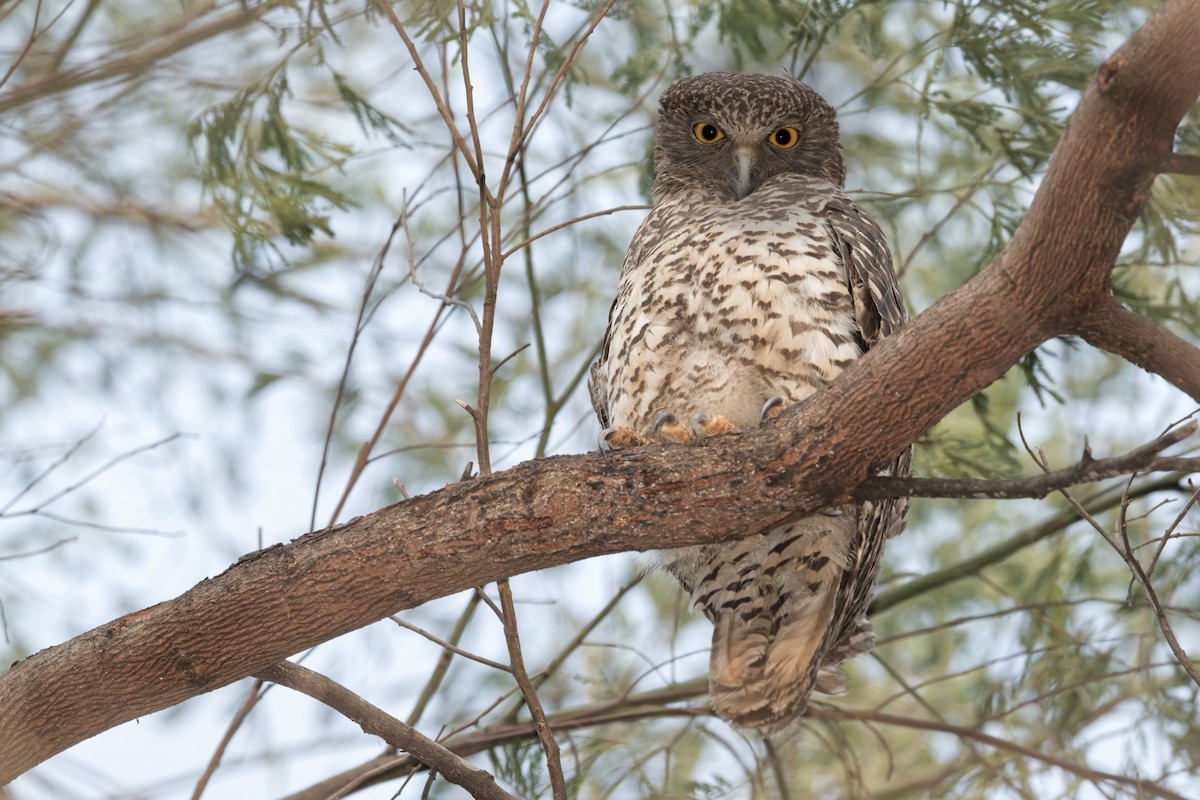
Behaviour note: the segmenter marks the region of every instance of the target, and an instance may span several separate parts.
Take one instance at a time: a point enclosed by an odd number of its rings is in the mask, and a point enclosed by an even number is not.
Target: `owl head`
[[[813,90],[793,78],[741,73],[708,73],[675,81],[661,96],[654,152],[656,174],[653,191],[656,201],[680,191],[701,191],[708,195],[734,201],[750,196],[766,179],[779,174],[798,174],[827,179],[840,188],[845,172],[838,139],[838,125],[834,109]]]

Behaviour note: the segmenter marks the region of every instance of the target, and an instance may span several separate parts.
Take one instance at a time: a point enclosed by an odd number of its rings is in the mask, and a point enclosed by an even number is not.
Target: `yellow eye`
[[[798,141],[799,137],[798,131],[792,127],[786,127],[776,130],[769,138],[770,142],[775,146],[781,149],[789,149],[795,146]]]
[[[717,127],[711,123],[703,122],[697,122],[693,127],[693,132],[697,139],[704,143],[714,143],[724,138],[725,134]]]

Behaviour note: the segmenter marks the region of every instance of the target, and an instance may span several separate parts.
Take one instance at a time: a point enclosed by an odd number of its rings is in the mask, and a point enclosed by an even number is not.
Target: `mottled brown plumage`
[[[589,376],[592,399],[610,445],[673,441],[758,424],[765,404],[777,397],[791,405],[822,389],[875,342],[895,331],[906,319],[883,233],[841,191],[844,173],[834,109],[809,88],[791,78],[714,73],[680,80],[662,95],[655,149],[654,208],[637,232],[627,255],[602,354]],[[715,711],[735,724],[771,733],[786,727],[804,711],[812,691],[843,693],[847,683],[838,663],[869,650],[875,640],[865,614],[875,583],[883,541],[902,529],[904,503],[890,502],[850,506],[727,543],[663,551],[659,557],[714,625],[709,694]],[[907,472],[907,452],[885,471]]]

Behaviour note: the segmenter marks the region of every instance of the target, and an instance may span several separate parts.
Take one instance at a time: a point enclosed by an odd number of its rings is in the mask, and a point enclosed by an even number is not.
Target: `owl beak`
[[[752,149],[746,145],[741,145],[734,149],[734,166],[731,172],[731,184],[738,199],[742,199],[749,195],[757,186],[758,180],[753,171],[754,158]]]

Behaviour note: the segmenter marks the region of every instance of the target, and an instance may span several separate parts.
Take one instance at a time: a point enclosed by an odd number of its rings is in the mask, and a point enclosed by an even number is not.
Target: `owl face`
[[[655,197],[658,201],[674,192],[698,190],[720,199],[735,201],[748,197],[766,180],[777,174],[798,174],[825,178],[840,188],[845,174],[838,142],[838,129],[835,112],[819,95],[795,79],[753,74],[710,73],[678,80],[661,97],[655,145]]]

